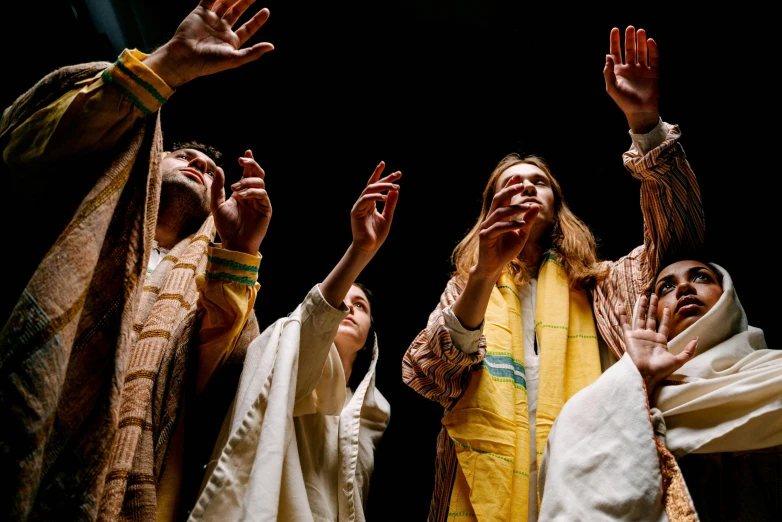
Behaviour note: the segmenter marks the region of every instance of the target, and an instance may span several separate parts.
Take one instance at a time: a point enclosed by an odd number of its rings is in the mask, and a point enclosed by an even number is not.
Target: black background
[[[698,178],[707,215],[707,239],[719,264],[729,269],[751,324],[764,329],[769,346],[777,348],[779,334],[772,330],[777,275],[770,255],[777,250],[777,201],[779,96],[777,43],[768,24],[773,14],[745,3],[729,3],[731,9],[678,7],[671,3],[619,3],[573,9],[560,2],[372,1],[360,4],[269,1],[250,6],[250,13],[269,6],[272,17],[250,42],[271,41],[277,48],[254,63],[186,84],[164,106],[161,113],[165,144],[194,138],[222,149],[228,182],[241,176],[236,159],[249,147],[264,169],[274,215],[264,244],[256,311],[262,327],[293,310],[309,289],[324,278],[350,244],[349,211],[378,161],[385,160],[388,172],[402,170],[400,199],[389,238],[360,278],[377,294],[374,309],[381,350],[376,384],[392,405],[392,419],[377,456],[377,466],[368,507],[368,520],[425,520],[432,486],[436,436],[440,426],[441,407],[415,394],[401,382],[401,355],[423,327],[449,276],[451,251],[477,218],[483,185],[497,161],[508,151],[538,153],[548,160],[572,209],[594,229],[602,258],[619,258],[643,241],[638,182],[624,170],[621,155],[631,145],[625,118],[606,93],[602,72],[611,27],[641,26],[659,43],[662,118],[681,127],[681,143]],[[3,107],[55,66],[93,60],[113,61],[120,50],[90,17],[97,2],[53,0],[4,6],[2,41],[4,51]],[[195,4],[195,0],[104,2],[102,6],[116,14],[126,45],[148,52],[166,41]]]

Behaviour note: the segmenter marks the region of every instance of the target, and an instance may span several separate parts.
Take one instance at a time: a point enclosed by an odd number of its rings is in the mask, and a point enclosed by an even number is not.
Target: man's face
[[[667,307],[670,312],[669,332],[668,339],[672,339],[703,316],[716,304],[723,292],[722,286],[716,274],[705,264],[692,260],[687,260],[674,263],[668,266],[661,271],[656,281],[654,291],[658,298],[657,319],[659,324],[663,316],[663,311]]]
[[[161,201],[168,205],[176,205],[177,211],[197,219],[204,218],[210,213],[210,191],[217,167],[214,161],[204,153],[193,149],[180,149],[168,153],[161,162],[162,181],[161,196]]]
[[[511,176],[518,175],[522,178],[519,182],[525,188],[511,199],[510,204],[520,204],[524,203],[535,204],[540,207],[533,228],[540,230],[547,230],[554,220],[555,202],[554,191],[549,178],[541,169],[534,165],[525,163],[521,163],[507,168],[497,179],[495,186],[495,193],[503,188]]]
[[[168,173],[174,174],[178,173],[185,177],[206,188],[207,192],[211,187],[217,167],[214,161],[207,155],[199,151],[192,149],[180,149],[168,153],[163,159],[161,165],[161,170],[164,176]]]

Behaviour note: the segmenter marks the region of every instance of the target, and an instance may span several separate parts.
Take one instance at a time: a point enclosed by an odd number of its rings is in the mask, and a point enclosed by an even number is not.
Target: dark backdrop
[[[414,393],[401,382],[401,358],[412,339],[423,328],[449,276],[451,250],[477,218],[484,183],[497,161],[508,151],[538,153],[548,159],[573,210],[595,230],[603,258],[618,258],[643,241],[638,182],[623,169],[621,156],[630,144],[625,118],[606,93],[602,73],[610,28],[633,24],[658,40],[661,56],[661,114],[666,121],[680,125],[686,154],[699,179],[707,217],[707,236],[717,261],[731,272],[751,324],[764,329],[770,346],[778,348],[779,334],[772,329],[775,280],[769,254],[777,248],[776,187],[778,145],[774,142],[779,112],[775,41],[762,24],[772,16],[745,3],[719,8],[679,10],[670,3],[628,3],[573,10],[559,3],[422,0],[364,2],[360,4],[268,1],[249,8],[270,7],[271,19],[251,41],[270,40],[277,49],[251,65],[192,82],[179,90],[161,110],[165,143],[196,138],[224,151],[229,181],[241,175],[235,159],[250,147],[265,170],[274,215],[263,246],[257,312],[262,327],[291,311],[336,263],[350,242],[349,212],[377,162],[385,159],[388,171],[402,170],[400,199],[390,236],[361,278],[376,294],[375,314],[381,350],[376,384],[392,405],[392,420],[380,449],[368,508],[370,521],[390,519],[425,520],[433,479],[433,463],[441,408]],[[53,67],[90,60],[114,60],[123,45],[149,51],[166,40],[195,4],[195,0],[151,1],[51,0],[5,7],[3,107]]]

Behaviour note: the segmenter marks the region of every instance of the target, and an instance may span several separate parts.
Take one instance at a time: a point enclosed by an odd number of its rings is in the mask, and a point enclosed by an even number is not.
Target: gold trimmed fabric
[[[105,69],[101,76],[102,80],[120,90],[140,111],[146,115],[155,113],[164,104],[174,91],[150,69],[141,63],[148,55],[137,50],[125,49],[116,62]]]
[[[110,446],[119,421],[119,393],[131,344],[133,319],[136,314],[158,206],[160,178],[157,174],[162,143],[158,116],[138,121],[129,133],[105,154],[82,159],[78,166],[65,162],[47,167],[73,173],[73,183],[56,196],[73,206],[73,212],[39,263],[0,331],[0,410],[5,422],[0,434],[0,464],[7,482],[0,506],[0,518],[7,520],[94,520],[103,484]],[[0,126],[0,141],[39,110],[106,68],[110,64],[98,62],[59,69],[46,76],[5,111]],[[13,169],[3,161],[3,179],[22,179],[36,172]]]
[[[119,428],[113,442],[108,474],[104,489],[98,521],[128,520],[154,520],[156,516],[156,479],[160,475],[182,396],[188,346],[195,327],[197,292],[192,264],[199,271],[205,270],[207,261],[206,250],[215,233],[213,218],[210,216],[195,235],[187,238],[175,246],[147,280],[148,286],[161,289],[159,293],[153,291],[143,292],[136,324],[142,325],[129,360],[121,396]],[[129,419],[142,419],[144,422],[125,422]]]

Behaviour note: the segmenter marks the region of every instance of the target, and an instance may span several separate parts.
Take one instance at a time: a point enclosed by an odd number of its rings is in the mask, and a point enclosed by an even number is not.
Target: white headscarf
[[[750,450],[782,445],[782,351],[768,349],[762,330],[748,325],[746,315],[738,299],[731,277],[724,268],[711,263],[723,275],[723,294],[711,310],[669,342],[669,352],[679,354],[689,341],[697,336],[699,340],[695,356],[667,379],[684,383],[660,386],[651,400],[651,406],[662,411],[667,430],[666,446],[678,458],[689,453],[706,453]]]
[[[647,521],[688,520],[692,512],[682,507],[691,500],[680,475],[668,476],[669,486],[665,489],[660,454],[654,434],[642,378],[629,355],[625,355],[596,381],[573,396],[563,407],[550,432],[538,477],[541,497],[539,520],[578,520]],[[682,383],[662,385],[650,402],[656,420],[661,410],[667,429],[666,446],[677,458],[690,453],[742,451],[782,445],[782,351],[767,349],[762,330],[749,326],[728,273],[719,266],[712,265],[723,274],[723,294],[711,310],[669,343],[670,352],[679,353],[697,334],[699,341],[696,356],[668,379]]]

